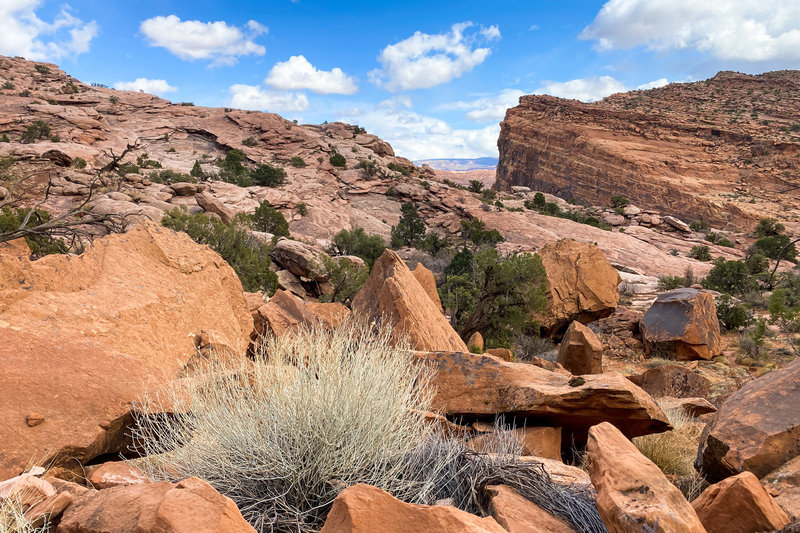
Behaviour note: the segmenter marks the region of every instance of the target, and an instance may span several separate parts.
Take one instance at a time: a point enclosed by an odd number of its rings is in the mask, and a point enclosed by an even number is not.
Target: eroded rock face
[[[547,274],[547,307],[542,318],[542,327],[552,336],[557,337],[565,331],[570,322],[577,321],[584,323],[611,315],[616,308],[619,298],[618,286],[620,282],[619,275],[602,252],[596,246],[566,239],[544,246],[539,252],[544,267]]]
[[[184,236],[146,222],[125,234],[112,235],[95,241],[81,256],[49,255],[32,263],[26,256],[0,254],[0,359],[3,367],[0,384],[4,399],[0,411],[0,479],[18,474],[34,456],[57,466],[64,462],[76,466],[100,455],[122,451],[129,445],[124,433],[132,402],[139,400],[146,388],[154,389],[173,377],[196,353],[195,336],[207,329],[240,355],[245,352],[253,323],[236,273],[216,253]],[[38,423],[26,423],[32,416]]]
[[[522,363],[508,363],[489,356],[457,352],[417,352],[417,358],[429,364],[435,373],[434,382],[437,389],[433,404],[435,410],[458,417],[493,417],[499,413],[522,417],[532,417],[551,426],[563,428],[562,442],[571,443],[573,438],[579,442],[585,439],[589,427],[604,421],[611,421],[630,437],[664,431],[669,428],[666,418],[650,396],[616,372],[576,377],[551,372],[535,366]]]
[[[695,465],[710,481],[715,482],[744,471],[749,471],[761,478],[800,454],[800,358],[781,369],[773,371],[749,383],[730,397],[713,416],[703,432]]]
[[[575,531],[566,521],[552,515],[534,503],[521,496],[517,491],[507,485],[492,485],[484,489],[489,500],[489,510],[493,518],[509,533],[571,533]]]
[[[693,507],[653,462],[642,455],[626,437],[610,423],[603,423],[590,428],[587,449],[590,476],[597,493],[597,508],[611,533],[640,533],[645,531],[657,533],[706,533]]]
[[[562,340],[558,354],[558,362],[573,374],[577,375],[602,373],[603,345],[591,329],[576,321],[570,324]]]
[[[344,490],[336,498],[321,533],[417,533],[421,532],[440,533],[462,532],[467,533],[505,533],[504,529],[491,517],[481,518],[450,506],[434,506],[407,504],[395,498],[385,491],[368,485],[358,484]]]
[[[789,523],[789,518],[762,486],[757,478],[750,472],[742,472],[709,487],[696,499],[691,503],[708,533],[754,533],[779,530]]]
[[[640,326],[646,352],[653,357],[675,358],[679,360],[710,359],[721,353],[722,345],[719,322],[716,313],[716,307],[711,292],[689,288],[684,288],[665,292],[658,296],[653,304],[643,317]]]
[[[425,351],[445,350],[468,351],[464,342],[453,329],[445,317],[405,263],[394,251],[386,250],[376,262],[366,283],[353,299],[351,309],[374,320],[388,319],[398,333],[407,337],[413,349]]]

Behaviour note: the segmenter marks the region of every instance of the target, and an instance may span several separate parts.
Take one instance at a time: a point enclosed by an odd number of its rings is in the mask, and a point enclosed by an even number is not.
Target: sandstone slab
[[[437,307],[438,309],[442,310],[442,304],[437,289],[436,279],[432,271],[425,267],[422,263],[418,263],[414,270],[412,272],[414,276]]]
[[[509,533],[572,533],[576,531],[564,520],[552,515],[534,503],[521,496],[517,491],[507,485],[494,485],[486,487],[485,492],[489,500],[489,511],[494,519]]]
[[[285,238],[280,238],[270,252],[270,258],[296,276],[320,282],[327,281],[328,275],[322,259],[327,255],[321,248],[298,241]]]

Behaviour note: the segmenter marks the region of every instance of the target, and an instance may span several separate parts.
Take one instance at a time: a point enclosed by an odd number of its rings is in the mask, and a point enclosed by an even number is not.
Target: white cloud
[[[307,96],[303,93],[283,92],[263,90],[260,87],[241,84],[235,84],[228,89],[231,95],[230,103],[232,107],[242,109],[272,112],[300,111],[308,109],[309,103]]]
[[[495,95],[488,96],[467,102],[461,101],[441,106],[444,109],[456,109],[469,110],[466,114],[466,119],[479,123],[499,122],[504,118],[506,110],[510,107],[515,107],[518,103],[519,97],[527,93],[516,89],[506,89]]]
[[[546,94],[568,99],[575,99],[586,102],[592,102],[614,93],[626,91],[627,89],[623,83],[610,76],[601,76],[576,79],[564,82],[544,81],[541,87],[534,91],[535,94]]]
[[[489,48],[473,48],[477,43],[501,38],[497,26],[466,32],[475,25],[469,22],[453,25],[448,33],[430,35],[417,31],[413,36],[384,48],[378,58],[382,68],[369,72],[369,80],[392,92],[433,87],[450,81],[470,71],[485,60],[492,53]]]
[[[160,95],[165,93],[177,91],[177,87],[170,86],[164,79],[156,79],[138,78],[133,81],[119,81],[114,84],[114,88],[118,90],[133,91],[141,91],[148,93]]]
[[[665,86],[670,82],[665,78],[661,78],[638,86],[637,85],[637,90],[646,90],[655,88],[659,88]]]
[[[236,63],[239,56],[250,55],[263,56],[266,51],[265,47],[254,42],[255,38],[268,32],[267,27],[250,19],[243,28],[230,25],[223,21],[203,22],[195,20],[183,21],[175,15],[157,16],[141,22],[140,29],[151,45],[165,48],[178,57],[185,60],[212,59],[212,65],[231,65]]]
[[[334,68],[330,71],[324,71],[316,68],[302,55],[290,57],[288,61],[276,63],[270,71],[264,83],[278,89],[291,90],[307,89],[320,94],[354,94],[359,90],[353,78],[348,76],[339,68]]]
[[[535,31],[539,29],[539,26],[536,24],[534,24],[529,27],[529,31]]]
[[[71,14],[69,5],[64,5],[52,22],[45,22],[36,15],[35,11],[40,4],[40,0],[1,0],[0,5],[0,54],[22,56],[32,60],[49,60],[56,61],[66,58],[72,58],[89,51],[91,40],[97,35],[99,27],[95,21],[86,23]]]
[[[699,2],[695,0],[609,0],[601,9],[591,24],[582,31],[581,38],[597,41],[597,48],[603,50],[634,48],[643,45],[652,50],[684,49],[693,48],[725,60],[741,60],[751,62],[776,60],[781,61],[800,61],[800,3],[796,0],[735,0]]]

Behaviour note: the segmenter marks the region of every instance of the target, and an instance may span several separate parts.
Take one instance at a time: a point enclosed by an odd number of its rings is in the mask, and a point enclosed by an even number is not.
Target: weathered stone
[[[800,455],[800,408],[800,359],[796,359],[782,369],[770,372],[746,385],[730,397],[712,417],[701,436],[696,468],[701,469],[709,481],[714,482],[744,471],[750,471],[758,477],[763,477],[783,464]]]
[[[717,408],[704,398],[684,398],[662,397],[658,399],[659,406],[666,411],[670,410],[683,411],[687,416],[697,417],[702,415],[716,412]]]
[[[484,351],[485,355],[489,355],[500,359],[507,362],[513,362],[514,358],[513,352],[507,348],[490,348]]]
[[[590,476],[597,493],[597,508],[611,533],[639,533],[643,532],[664,533],[705,533],[705,529],[691,505],[653,462],[646,458],[619,430],[609,423],[603,423],[590,428],[587,449]]]
[[[123,461],[112,461],[87,469],[87,485],[96,489],[104,489],[116,486],[123,485],[149,483],[150,481],[146,474],[135,467]]]
[[[187,182],[179,182],[171,185],[170,187],[176,195],[181,196],[192,196],[198,192],[198,188],[196,184]]]
[[[368,485],[360,484],[346,488],[337,497],[320,533],[450,533],[454,532],[473,533],[505,533],[504,529],[491,517],[481,518],[452,507],[407,504],[395,498],[385,491]]]
[[[418,263],[416,267],[412,272],[414,276],[439,310],[443,311],[441,301],[438,293],[436,280],[434,274],[421,263]]]
[[[767,491],[787,514],[792,521],[796,521],[800,520],[800,455],[771,472],[762,479],[762,484]]]
[[[684,288],[661,293],[645,314],[640,324],[640,328],[647,355],[681,360],[710,359],[721,353],[722,343],[714,299],[710,291],[704,291],[688,288]]]
[[[489,511],[494,519],[509,533],[572,533],[576,531],[563,519],[556,517],[522,496],[514,489],[505,485],[492,485],[486,487],[485,493],[489,500]]]
[[[301,298],[307,298],[307,293],[299,278],[288,270],[278,270],[276,274],[278,281],[278,288],[292,293]]]
[[[592,330],[579,322],[574,321],[569,326],[562,340],[558,354],[558,362],[565,368],[573,374],[579,375],[586,374],[598,374],[602,372],[603,345]]]
[[[255,321],[255,333],[260,336],[269,334],[279,336],[298,331],[301,327],[309,327],[315,324],[316,318],[306,307],[303,301],[287,291],[278,290],[270,301],[258,308],[258,315]]]
[[[278,264],[297,276],[320,282],[328,281],[328,274],[324,265],[323,259],[327,254],[320,248],[302,242],[289,239],[281,238],[274,246],[270,253],[271,258]]]
[[[220,217],[221,220],[227,224],[230,224],[233,220],[235,213],[227,207],[221,201],[216,198],[208,191],[195,193],[195,198],[199,206],[208,213],[212,213]]]
[[[547,427],[525,427],[506,431],[519,443],[522,456],[532,456],[561,461],[561,449],[562,445],[561,428]],[[494,433],[486,433],[468,441],[467,446],[471,449],[481,452],[492,451],[492,442],[498,438]]]
[[[670,216],[665,216],[662,218],[663,222],[664,222],[678,230],[685,233],[691,233],[690,227],[684,222],[674,217]]]
[[[469,338],[467,342],[467,346],[471,352],[479,354],[484,352],[484,340],[480,332],[476,331]]]
[[[395,252],[387,249],[376,262],[366,283],[354,298],[351,306],[352,310],[374,320],[388,319],[398,334],[406,336],[413,349],[428,351],[439,350],[454,350],[462,352],[468,351],[464,342],[453,329],[446,318],[436,306],[404,262]]]
[[[0,482],[0,504],[12,499],[24,510],[40,501],[44,500],[55,495],[57,490],[47,481],[36,476],[26,473]]]
[[[762,486],[757,478],[750,472],[742,473],[728,478],[707,488],[692,504],[700,520],[708,533],[755,533],[778,530],[789,524],[789,518]]]
[[[694,397],[704,397],[708,395],[710,390],[710,383],[708,379],[693,371],[680,365],[662,365],[645,371],[640,375],[635,375],[628,378],[655,398],[666,396],[679,398]]]
[[[342,304],[338,302],[322,303],[312,302],[305,303],[306,309],[326,328],[332,330],[337,327],[346,319],[351,315],[350,310]]]

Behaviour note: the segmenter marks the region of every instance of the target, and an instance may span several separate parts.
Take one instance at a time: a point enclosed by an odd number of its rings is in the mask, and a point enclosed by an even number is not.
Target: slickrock
[[[50,255],[31,263],[27,257],[0,255],[0,357],[4,370],[0,375],[0,386],[4,400],[0,414],[0,479],[18,474],[33,456],[57,466],[67,463],[73,467],[101,455],[121,452],[129,443],[124,431],[130,420],[131,403],[140,399],[146,388],[157,387],[176,375],[196,352],[194,337],[204,330],[212,331],[237,353],[245,354],[253,324],[237,275],[215,252],[167,229],[145,223],[126,233],[100,238],[80,256]],[[26,416],[37,412],[45,421],[29,428]]]
[[[640,324],[640,328],[646,351],[652,357],[674,358],[679,360],[710,359],[721,353],[722,345],[719,322],[713,297],[710,291],[682,288],[661,293],[645,314]]]
[[[636,447],[619,430],[609,423],[603,423],[590,428],[587,449],[590,476],[597,493],[597,508],[611,533],[639,533],[643,532],[664,533],[705,533],[705,529],[692,506],[654,463],[641,454]]]
[[[492,485],[485,488],[485,492],[489,500],[489,510],[493,518],[509,533],[571,533],[575,531],[566,521],[551,514],[522,496],[514,489],[505,485]]]
[[[757,477],[750,472],[744,472],[728,478],[707,488],[692,504],[700,520],[708,533],[755,533],[779,530],[789,523],[789,518],[762,486]]]
[[[433,506],[408,504],[400,501],[381,489],[363,484],[359,484],[347,488],[338,495],[320,533],[450,533],[456,531],[466,533],[505,533],[504,529],[491,517],[481,518],[449,506]]]
[[[620,282],[619,275],[602,252],[595,246],[566,239],[544,246],[539,252],[544,267],[547,274],[547,306],[542,318],[542,326],[554,337],[560,336],[566,329],[570,322],[577,321],[584,323],[611,315],[616,307],[619,299],[618,286]]]
[[[515,359],[513,353],[509,348],[490,348],[485,350],[484,354],[499,358],[500,359],[507,362],[511,362]]]
[[[270,301],[258,308],[255,321],[255,331],[258,336],[270,334],[276,336],[280,336],[296,331],[302,327],[309,327],[315,324],[317,317],[308,309],[303,301],[287,291],[278,290]]]
[[[666,396],[679,398],[706,397],[710,390],[710,383],[708,379],[697,373],[681,365],[673,364],[659,366],[649,369],[639,375],[629,376],[628,378],[655,398]]]
[[[573,374],[579,375],[586,374],[598,374],[602,372],[603,345],[593,331],[579,322],[574,321],[569,326],[561,342],[558,354],[558,362]]]
[[[796,359],[782,369],[773,371],[749,383],[730,397],[713,416],[701,435],[699,450],[695,466],[702,471],[709,481],[715,482],[744,471],[749,471],[761,478],[790,460],[800,455],[800,385],[800,359]]]
[[[418,263],[414,270],[412,272],[414,276],[434,303],[441,311],[442,308],[441,300],[438,293],[436,280],[434,274],[421,263]]]
[[[667,419],[652,398],[618,373],[597,374],[575,377],[552,372],[524,363],[507,363],[492,357],[461,352],[418,352],[415,357],[431,365],[436,393],[433,403],[434,409],[448,415],[491,418],[500,413],[521,417],[531,417],[550,426],[563,428],[563,442],[584,441],[589,427],[604,421],[612,422],[630,437],[669,430]]]
[[[406,336],[413,349],[425,351],[445,350],[468,351],[465,344],[404,262],[394,251],[386,250],[376,262],[366,283],[354,298],[351,307],[353,312],[360,313],[373,320],[389,319],[397,333]]]
[[[111,531],[132,531],[174,533],[247,533],[256,531],[244,519],[233,501],[214,490],[208,483],[193,476],[175,484],[167,482],[118,486],[98,491],[89,491],[74,497],[73,502],[64,512],[57,529],[57,533],[105,533]]]

